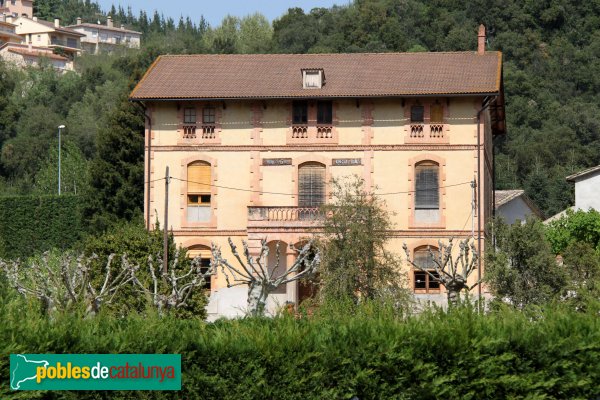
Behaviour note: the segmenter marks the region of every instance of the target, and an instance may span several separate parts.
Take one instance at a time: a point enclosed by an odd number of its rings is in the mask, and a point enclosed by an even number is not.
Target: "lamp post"
[[[60,197],[61,193],[61,132],[65,127],[65,125],[62,125],[58,126],[58,194]]]

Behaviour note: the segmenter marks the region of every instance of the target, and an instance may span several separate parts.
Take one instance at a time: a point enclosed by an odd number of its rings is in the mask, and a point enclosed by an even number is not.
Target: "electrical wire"
[[[273,192],[257,190],[249,189],[238,188],[226,186],[210,184],[182,179],[174,177],[170,178],[176,180],[183,182],[198,184],[200,185],[230,190],[245,192],[264,194],[268,194],[288,196],[298,196],[298,194],[291,193]],[[376,196],[381,196],[403,194],[416,193],[418,190],[413,190],[409,191],[405,191],[385,193],[372,193]],[[470,181],[461,183],[436,187],[425,188],[421,190],[426,190],[439,189],[459,186],[468,184],[472,184]]]

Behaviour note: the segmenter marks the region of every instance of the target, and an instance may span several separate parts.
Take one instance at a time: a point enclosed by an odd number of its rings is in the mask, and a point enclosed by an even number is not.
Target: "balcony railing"
[[[430,127],[430,137],[433,138],[443,138],[444,136],[444,125],[442,124],[431,124]]]
[[[206,125],[206,124],[202,126],[202,138],[205,139],[214,139],[216,138],[215,134],[216,126],[214,125]]]
[[[55,38],[51,38],[50,43],[51,45],[64,47],[73,48],[79,48],[78,44],[76,40],[63,40]]]
[[[295,221],[307,222],[323,220],[325,215],[320,208],[306,207],[248,207],[248,217],[249,221],[266,221],[289,222],[297,222]]]
[[[422,123],[410,123],[410,138],[418,140],[436,139],[437,140],[444,139],[444,129],[445,125],[442,123],[432,123],[428,124]]]
[[[297,139],[307,139],[308,137],[308,126],[306,125],[293,125],[292,128],[292,138]]]
[[[195,124],[193,125],[184,125],[183,128],[183,138],[186,139],[195,139],[196,137],[196,126]]]
[[[420,123],[412,123],[410,126],[410,137],[413,138],[423,138],[424,136],[424,124]]]
[[[317,127],[317,139],[331,139],[333,136],[333,127],[330,125],[320,125],[318,126]]]

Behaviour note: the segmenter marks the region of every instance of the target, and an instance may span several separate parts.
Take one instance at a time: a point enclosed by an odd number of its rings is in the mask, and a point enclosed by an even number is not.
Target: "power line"
[[[169,177],[182,182],[198,184],[200,185],[230,190],[245,192],[264,194],[270,194],[288,196],[298,196],[298,194],[292,193],[273,192],[257,190],[249,189],[237,188],[233,187],[210,184],[211,183],[198,182],[189,180],[181,179],[174,177]],[[425,190],[439,189],[459,186],[464,185],[472,183],[470,182],[466,182],[449,185],[434,187],[427,187],[420,190],[420,191]],[[411,190],[409,191],[405,191],[385,193],[373,193],[373,195],[380,196],[403,194],[416,193],[418,190]]]

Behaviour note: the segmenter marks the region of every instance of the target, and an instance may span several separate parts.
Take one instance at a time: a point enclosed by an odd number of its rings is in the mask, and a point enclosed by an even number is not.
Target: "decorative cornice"
[[[159,152],[179,152],[202,151],[221,151],[228,152],[242,151],[246,152],[251,151],[295,152],[302,151],[337,151],[341,152],[354,151],[364,151],[368,150],[381,151],[462,151],[477,150],[477,145],[421,144],[415,144],[373,145],[307,145],[263,146],[250,145],[244,146],[227,146],[220,145],[216,146],[208,144],[209,145],[194,145],[164,146],[156,145],[152,146],[153,150]]]

